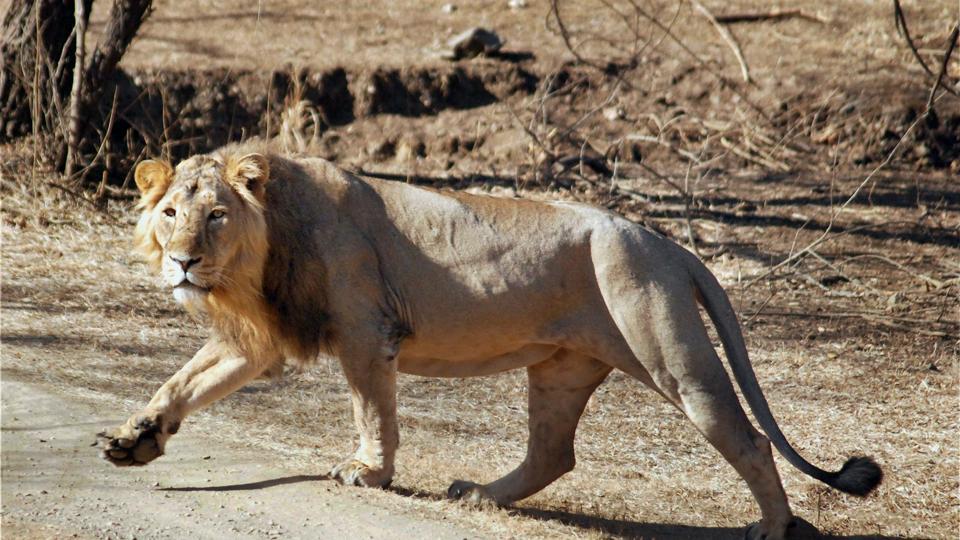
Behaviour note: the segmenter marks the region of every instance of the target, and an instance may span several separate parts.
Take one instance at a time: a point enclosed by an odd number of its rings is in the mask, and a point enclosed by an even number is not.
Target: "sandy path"
[[[269,462],[252,450],[224,444],[209,437],[193,436],[177,442],[176,456],[166,456],[146,468],[116,469],[99,460],[90,444],[96,431],[120,419],[103,418],[92,406],[58,396],[43,387],[4,378],[2,382],[2,526],[4,539],[49,537],[112,538],[458,538],[476,537],[473,533],[379,508],[356,500],[348,490],[318,476],[305,476]]]

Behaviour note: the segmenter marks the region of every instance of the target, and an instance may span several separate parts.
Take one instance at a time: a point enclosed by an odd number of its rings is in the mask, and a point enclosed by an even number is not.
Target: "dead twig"
[[[930,92],[926,105],[927,115],[932,110],[937,92],[946,74],[947,68],[949,61],[957,44],[958,36],[960,36],[960,21],[958,21],[948,38],[948,43],[942,61],[938,75],[937,75],[933,86]],[[947,85],[943,88],[949,88]]]
[[[87,166],[76,172],[74,176],[67,178],[76,179],[76,184],[81,184],[84,177],[97,163],[101,156],[104,156],[104,163],[106,169],[106,159],[104,153],[109,144],[109,140],[112,135],[112,131],[114,126],[118,101],[118,96],[119,88],[115,88],[111,107],[111,111],[108,120],[107,126],[96,153]]]
[[[660,20],[640,8],[638,4],[634,3],[635,10],[639,16],[645,19],[665,33],[665,34],[699,65],[718,80],[723,85],[734,93],[758,114],[768,123],[772,122],[770,115],[743,91],[732,81],[727,77],[715,69],[706,61],[698,55],[682,40],[673,32],[672,28],[664,26]]]
[[[81,193],[61,184],[49,180],[46,184],[47,185],[62,191],[73,197],[73,198],[88,204],[99,211],[100,210],[96,203],[85,196]]]
[[[592,67],[603,72],[604,67],[594,63],[579,54],[577,48],[573,43],[568,29],[559,13],[559,4],[558,0],[551,0],[550,11],[557,23],[560,33],[561,38],[564,42],[567,49],[579,63]]]
[[[837,217],[854,201],[859,194],[872,180],[880,170],[887,166],[896,154],[903,143],[916,127],[925,117],[925,115],[918,115],[916,119],[911,123],[883,161],[874,168],[855,189],[842,205],[832,212],[829,222],[823,232],[812,242],[802,249],[792,254],[760,275],[753,278],[744,284],[748,287],[774,273],[785,266],[792,264],[803,258],[825,241],[833,230]]]
[[[923,59],[913,42],[905,17],[902,7],[899,0],[893,0],[895,25],[898,31],[904,38],[910,50],[914,57],[929,77],[936,77],[938,82],[940,77],[937,77]],[[949,87],[945,87],[948,91],[954,95],[958,95],[956,90]],[[957,38],[954,36],[953,41]]]
[[[742,79],[747,83],[752,83],[748,65],[744,57],[741,47],[732,32],[720,23],[713,13],[708,10],[702,3],[697,0],[692,0],[692,4],[701,15],[709,21],[731,49],[740,67]]]

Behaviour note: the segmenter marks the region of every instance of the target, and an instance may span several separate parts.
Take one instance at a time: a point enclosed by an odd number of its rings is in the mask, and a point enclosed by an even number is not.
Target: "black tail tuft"
[[[879,485],[883,478],[883,472],[877,463],[871,458],[863,456],[851,457],[828,483],[833,487],[843,492],[857,496],[866,496]]]

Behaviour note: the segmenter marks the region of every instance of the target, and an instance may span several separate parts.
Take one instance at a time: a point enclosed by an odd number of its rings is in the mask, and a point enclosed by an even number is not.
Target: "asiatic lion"
[[[165,444],[188,414],[230,393],[283,362],[309,363],[325,350],[340,358],[350,388],[360,441],[355,454],[333,468],[331,475],[345,484],[386,487],[391,481],[399,439],[396,408],[396,372],[436,377],[469,377],[526,367],[529,378],[529,439],[526,459],[512,472],[486,486],[458,480],[447,491],[451,498],[507,504],[534,494],[574,467],[574,432],[589,397],[614,368],[645,382],[683,412],[743,477],[759,504],[763,520],[748,533],[751,538],[783,538],[793,517],[769,448],[771,442],[788,461],[803,472],[841,491],[864,496],[878,485],[883,473],[871,458],[853,457],[837,472],[824,471],[802,458],[789,444],[774,419],[753,372],[734,310],[719,283],[696,257],[670,241],[615,214],[582,204],[533,202],[437,190],[353,176],[320,159],[290,159],[248,144],[193,157],[175,167],[157,160],[139,163],[134,176],[142,195],[135,244],[172,289],[175,299],[190,309],[208,313],[213,336],[185,366],[162,386],[146,407],[121,426],[99,434],[103,457],[116,465],[144,465],[163,454]],[[696,303],[703,305],[714,323],[739,386],[769,440],[750,424],[706,332]]]

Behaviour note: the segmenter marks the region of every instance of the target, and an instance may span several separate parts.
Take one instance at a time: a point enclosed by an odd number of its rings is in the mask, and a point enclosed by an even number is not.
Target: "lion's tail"
[[[691,276],[702,298],[702,302],[717,330],[735,378],[759,424],[777,449],[791,464],[804,473],[843,492],[859,496],[866,496],[881,482],[883,475],[882,470],[872,458],[863,456],[851,457],[837,472],[823,470],[804,459],[790,444],[780,429],[761,390],[749,359],[744,340],[734,311],[726,294],[714,276],[692,254],[688,254],[692,260],[690,266]]]

